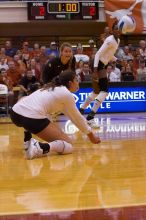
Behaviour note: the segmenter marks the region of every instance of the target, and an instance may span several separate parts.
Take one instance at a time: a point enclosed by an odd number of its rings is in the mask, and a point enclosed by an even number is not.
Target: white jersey
[[[117,42],[115,38],[113,35],[110,35],[110,36],[106,38],[104,42],[97,52],[96,52],[94,60],[94,66],[95,68],[98,67],[99,60],[100,61],[105,65],[106,65],[110,62],[108,61],[116,61],[117,59],[114,55],[116,52],[118,48],[120,43],[120,41],[119,37]]]
[[[89,62],[89,56],[84,54],[75,54],[74,56],[76,60],[77,64],[79,61],[88,62]]]
[[[78,128],[80,130],[84,133],[87,134],[91,132],[91,128],[87,123],[87,122],[83,116],[82,116],[77,108],[75,103],[75,99],[72,93],[64,86],[58,86],[60,87],[55,87],[55,88],[52,92],[52,89],[46,90],[38,90],[30,95],[23,98],[14,105],[12,109],[17,113],[21,115],[29,118],[38,119],[50,118],[51,116],[52,115],[57,113],[60,112],[69,117],[69,118]]]
[[[109,81],[112,82],[120,82],[121,80],[121,79],[120,75],[116,74],[117,73],[113,71],[113,73],[112,71],[108,77]]]

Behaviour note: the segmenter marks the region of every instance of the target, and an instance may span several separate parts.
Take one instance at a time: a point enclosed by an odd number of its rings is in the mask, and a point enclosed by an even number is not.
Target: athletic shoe
[[[36,140],[32,138],[31,138],[29,146],[27,150],[26,151],[26,159],[31,159],[40,157],[44,156],[43,151],[40,147],[39,142]]]
[[[96,119],[90,119],[92,120],[88,120],[87,122],[90,127],[95,129],[99,129],[100,128],[99,124],[94,120]]]
[[[31,140],[31,139],[28,141],[24,142],[24,146],[23,144],[24,150],[27,150],[29,147]]]
[[[85,109],[81,108],[79,110],[82,115],[84,114],[84,110]]]
[[[91,111],[87,116],[86,118],[88,121],[94,119],[95,113],[96,112]]]
[[[72,144],[69,143],[65,141],[61,140],[57,140],[49,143],[50,147],[50,152],[55,152],[59,154],[68,154],[72,153],[73,149]]]

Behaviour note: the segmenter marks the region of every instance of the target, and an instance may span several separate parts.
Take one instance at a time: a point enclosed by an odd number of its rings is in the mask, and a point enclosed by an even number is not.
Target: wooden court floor
[[[13,125],[9,118],[0,118],[0,220],[29,220],[33,219],[40,220],[58,220],[62,219],[69,220],[146,220],[146,113],[125,113],[121,114],[99,114],[96,118],[96,122],[100,125],[100,129],[93,129],[100,135],[102,142],[98,145],[94,145],[89,143],[88,139],[79,132],[73,124],[64,117],[60,117],[58,122],[62,129],[74,139],[74,150],[73,154],[67,155],[59,155],[53,154],[46,157],[32,160],[26,160],[23,150],[23,130]]]

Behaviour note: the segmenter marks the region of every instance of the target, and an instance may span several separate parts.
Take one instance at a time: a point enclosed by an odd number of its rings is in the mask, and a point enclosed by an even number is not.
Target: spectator
[[[47,59],[46,52],[46,46],[44,45],[45,46],[41,46],[40,49],[41,53],[40,58],[40,62],[42,66],[44,66],[48,58]]]
[[[83,65],[82,70],[79,74],[81,82],[86,81],[91,81],[92,80],[92,76],[91,71],[89,65],[89,63],[87,62],[83,62]]]
[[[142,56],[145,61],[146,59],[146,41],[144,40],[140,40],[139,43],[139,47],[137,49],[137,53],[140,54],[141,58]]]
[[[5,53],[6,49],[3,47],[1,48],[0,49],[0,59],[3,58],[4,58],[7,63],[9,60],[12,60],[12,58],[8,56],[7,57]]]
[[[97,51],[97,49],[95,43],[93,39],[89,39],[88,43],[89,45],[89,47],[85,49],[86,56],[87,55],[88,55],[90,59],[92,57],[93,59],[93,57]]]
[[[122,81],[134,81],[134,75],[130,66],[128,64],[125,68],[124,66],[123,69],[121,72]]]
[[[77,63],[76,64],[76,70],[75,71],[76,73],[79,77],[80,80],[80,76],[79,76],[82,71],[83,67],[83,63],[85,63],[81,60]]]
[[[15,53],[16,55],[17,49],[13,47],[12,48],[12,44],[11,41],[6,41],[5,44],[5,55],[10,57],[14,57]]]
[[[8,104],[9,108],[13,108],[12,107],[14,103],[14,94],[13,89],[11,83],[8,78],[6,72],[6,70],[5,69],[1,69],[0,72],[0,84],[3,84],[7,86],[8,90]]]
[[[129,59],[131,60],[127,60],[127,65],[130,66],[134,76],[134,80],[136,80],[136,74],[134,66],[134,59]]]
[[[16,55],[18,55],[21,60],[23,59],[22,56],[22,50],[17,50]]]
[[[19,81],[20,80],[22,76],[21,72],[19,68],[16,68],[14,61],[9,61],[8,64],[9,68],[6,72],[8,78],[10,83],[11,83],[11,86],[14,87],[18,85]]]
[[[122,57],[122,59],[127,61],[132,59],[133,61],[134,58],[131,52],[130,51],[128,46],[124,46]]]
[[[16,56],[15,54],[13,60],[17,69],[20,69],[21,74],[24,75],[26,71],[26,66],[24,62],[23,62],[21,58],[20,60],[20,56],[16,54]]]
[[[130,52],[133,56],[134,58],[136,54],[136,49],[132,43],[128,43],[129,50]]]
[[[32,52],[29,48],[29,44],[28,41],[24,41],[22,45],[21,53],[22,55],[22,60],[26,65],[26,67],[28,67],[29,61],[33,56]]]
[[[117,80],[117,81],[121,81],[121,72],[120,68],[117,67],[117,61],[114,61],[111,63],[112,67],[112,72],[114,72],[116,76]]]
[[[114,70],[114,68],[110,63],[107,67],[107,73],[108,81],[111,82],[120,82],[121,80],[121,74],[120,70],[115,68]]]
[[[33,47],[32,56],[34,57],[42,55],[41,54],[40,46],[39,43],[34,43]]]
[[[76,60],[76,64],[77,63],[82,60],[84,62],[89,62],[89,56],[84,53],[82,45],[78,45],[76,49],[76,54],[74,55]]]
[[[139,63],[141,59],[141,58],[140,54],[136,54],[136,56],[134,58],[133,63],[133,67],[136,72],[139,67]]]
[[[40,60],[36,60],[38,61],[37,63],[35,58],[33,58],[30,60],[30,64],[29,67],[32,71],[33,75],[37,78],[38,81],[40,81],[41,75],[41,65],[39,61]]]
[[[121,47],[119,47],[116,52],[115,56],[116,56],[118,60],[122,61],[124,54],[123,48]]]
[[[1,57],[0,62],[0,70],[3,69],[7,70],[9,68],[7,63],[7,59],[4,58],[6,57]]]
[[[57,43],[54,41],[53,40],[50,44],[50,48],[48,49],[46,49],[46,56],[50,59],[51,59],[50,55],[51,57],[53,53],[54,57],[59,57],[59,51],[57,47]]]
[[[137,69],[136,80],[139,81],[146,81],[146,68],[145,61],[143,60],[141,60],[139,64],[139,68]]]
[[[26,96],[30,94],[36,90],[40,87],[40,84],[37,79],[33,74],[32,70],[27,70],[26,75],[22,77],[19,84],[20,88],[18,99],[19,99],[24,96]]]
[[[7,76],[6,71],[3,67],[0,71],[0,84],[4,84],[5,85],[10,89],[12,89],[12,85],[11,85],[10,81]]]
[[[121,72],[122,66],[123,68],[122,61],[119,59],[117,59],[116,62],[116,66]]]

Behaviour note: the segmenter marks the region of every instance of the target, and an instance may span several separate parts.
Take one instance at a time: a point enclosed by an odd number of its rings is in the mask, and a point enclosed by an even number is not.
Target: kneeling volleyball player
[[[49,83],[44,86],[44,87],[25,97],[16,103],[13,107],[10,115],[13,123],[19,127],[23,127],[25,130],[24,144],[26,153],[26,159],[32,159],[37,157],[41,157],[48,154],[48,152],[55,152],[59,154],[67,154],[72,153],[73,149],[72,142],[71,138],[61,130],[61,128],[56,125],[48,119],[52,114],[56,114],[56,112],[60,112],[67,116],[78,128],[80,130],[87,135],[91,142],[95,144],[99,144],[100,140],[95,133],[93,133],[85,118],[80,113],[76,106],[74,97],[72,92],[76,92],[79,88],[79,83],[76,75],[74,71],[70,70],[66,70],[56,77]],[[34,139],[31,134],[34,134],[45,141],[47,143],[42,143]]]

